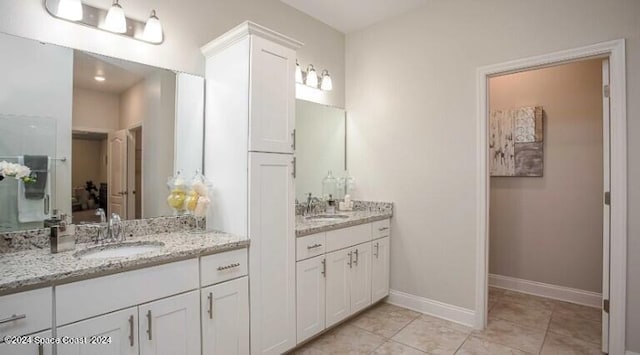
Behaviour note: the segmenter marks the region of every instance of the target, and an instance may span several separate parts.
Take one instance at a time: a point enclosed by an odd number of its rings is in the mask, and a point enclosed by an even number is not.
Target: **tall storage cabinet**
[[[204,170],[215,186],[213,208],[209,209],[208,227],[250,237],[249,260],[250,347],[252,354],[281,354],[296,345],[295,260],[294,161],[293,157],[295,110],[295,51],[302,43],[250,22],[246,22],[201,48],[206,60],[206,94]]]

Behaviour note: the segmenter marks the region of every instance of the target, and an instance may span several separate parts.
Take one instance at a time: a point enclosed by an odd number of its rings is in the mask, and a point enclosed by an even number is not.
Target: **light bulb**
[[[161,24],[158,17],[156,15],[156,11],[152,10],[151,14],[145,25],[143,36],[143,40],[153,43],[161,43],[163,40],[163,33]]]
[[[104,76],[100,75],[96,75],[95,77],[94,75],[94,80],[99,82],[103,82],[107,79]]]
[[[307,71],[306,81],[305,83],[306,85],[314,88],[318,88],[318,79],[316,71],[313,66],[312,64],[309,64]]]
[[[58,6],[57,12],[57,16],[68,20],[75,21],[79,21],[83,19],[83,11],[82,4],[81,0],[60,0]]]
[[[116,33],[126,33],[126,20],[124,12],[121,6],[119,5],[118,0],[114,0],[112,7],[109,9],[105,19],[104,28],[109,31]]]
[[[328,70],[324,69],[322,73],[321,79],[321,83],[320,88],[323,90],[327,91],[331,91],[332,89],[332,80],[329,74]]]
[[[301,84],[303,83],[303,79],[302,70],[297,60],[296,61],[296,66],[295,77],[296,83],[300,83]]]

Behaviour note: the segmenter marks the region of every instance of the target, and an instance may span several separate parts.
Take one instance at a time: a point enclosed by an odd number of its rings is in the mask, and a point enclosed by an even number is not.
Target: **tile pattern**
[[[446,354],[479,355],[572,354],[601,355],[600,349],[599,310],[593,308],[495,288],[489,288],[489,303],[494,305],[489,312],[489,321],[487,329],[480,331],[455,323],[384,303],[379,304],[351,319],[295,350],[292,354],[323,355],[348,354]]]

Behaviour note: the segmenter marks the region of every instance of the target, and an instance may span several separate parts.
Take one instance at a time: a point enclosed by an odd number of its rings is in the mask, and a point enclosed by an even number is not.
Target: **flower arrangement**
[[[26,166],[19,164],[15,163],[11,163],[4,161],[0,161],[0,181],[7,177],[13,177],[17,180],[21,180],[25,183],[32,183],[36,182],[35,176],[32,176],[30,168]]]

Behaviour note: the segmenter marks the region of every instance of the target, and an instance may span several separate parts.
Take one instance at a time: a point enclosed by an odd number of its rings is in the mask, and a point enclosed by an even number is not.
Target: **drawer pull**
[[[382,227],[377,229],[380,231],[384,231],[389,229],[389,227]]]
[[[216,269],[219,271],[221,271],[238,267],[242,264],[239,263],[233,263],[225,266],[221,266]]]
[[[352,262],[356,265],[358,265],[359,253],[358,249],[356,249],[355,252],[355,260]]]
[[[151,310],[148,310],[147,315],[148,328],[147,330],[148,336],[148,340],[152,341],[152,314]]]
[[[213,294],[211,291],[208,296],[209,307],[208,312],[210,320],[211,319],[213,319]]]
[[[130,329],[129,338],[130,346],[133,347],[134,347],[134,317],[135,316],[131,315],[128,320]]]
[[[375,246],[375,252],[374,254],[377,260],[379,257],[379,243],[376,243]]]
[[[307,246],[308,251],[309,250],[317,248],[322,246],[322,244],[312,244],[314,245]]]
[[[0,320],[0,324],[8,323],[11,322],[27,318],[25,314],[21,314],[19,315],[13,314],[13,315],[7,318],[3,319]]]
[[[321,263],[322,263],[322,269],[321,273],[326,279],[326,259],[327,258],[323,259]]]
[[[348,255],[349,259],[348,264],[350,268],[354,267],[352,266],[353,264],[353,260],[352,256],[353,252],[349,252]]]

